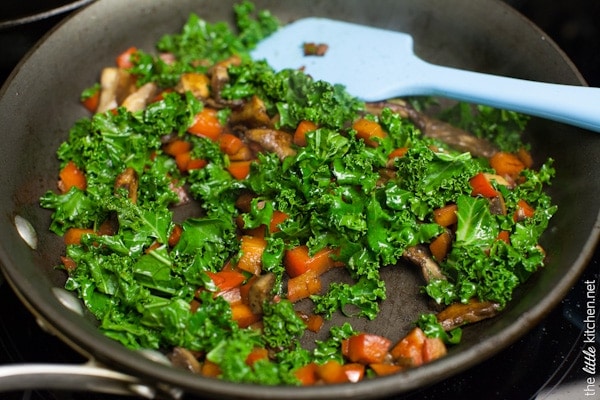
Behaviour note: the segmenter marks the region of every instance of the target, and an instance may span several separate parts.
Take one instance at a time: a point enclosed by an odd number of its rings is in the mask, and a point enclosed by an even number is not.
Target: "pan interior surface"
[[[415,389],[449,377],[495,354],[530,329],[561,300],[586,265],[596,245],[600,229],[600,142],[594,133],[549,121],[532,119],[526,132],[536,160],[553,159],[557,175],[549,191],[559,208],[541,242],[548,254],[546,266],[523,286],[500,316],[464,329],[462,342],[444,358],[426,366],[396,375],[355,384],[302,388],[241,385],[198,377],[151,361],[102,336],[91,319],[67,310],[54,295],[52,288],[63,286],[65,274],[57,269],[63,249],[62,240],[48,231],[50,213],[39,207],[39,197],[55,186],[58,161],[54,153],[76,120],[87,115],[78,100],[82,90],[98,81],[100,68],[112,63],[116,54],[131,44],[149,51],[163,34],[178,32],[191,11],[210,21],[231,21],[232,1],[182,0],[175,3],[169,0],[143,1],[99,0],[67,20],[42,42],[18,67],[0,93],[0,123],[3,139],[0,150],[0,260],[4,273],[23,301],[64,340],[79,351],[115,369],[133,374],[151,382],[162,382],[190,393],[222,398],[291,399],[342,398],[375,398]],[[408,32],[414,36],[415,52],[428,61],[468,69],[527,79],[576,85],[584,84],[582,78],[564,54],[538,29],[500,1],[391,0],[271,1],[254,1],[258,9],[269,9],[285,23],[306,16],[323,16]],[[428,306],[418,293],[418,277],[409,269],[385,270],[389,298],[382,306],[383,313],[373,322],[353,321],[354,328],[399,338],[413,322],[407,315],[414,315]],[[23,240],[15,226],[15,218],[29,221],[37,234],[37,245],[34,249]]]

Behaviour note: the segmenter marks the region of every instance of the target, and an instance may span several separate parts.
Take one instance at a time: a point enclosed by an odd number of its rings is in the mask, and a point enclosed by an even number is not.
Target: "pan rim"
[[[260,387],[256,394],[266,399],[286,397],[291,399],[300,398],[330,397],[334,395],[340,398],[372,395],[377,388],[377,397],[398,392],[398,383],[403,381],[393,376],[376,379],[377,381],[319,388],[278,388]],[[565,277],[553,290],[561,295],[545,298],[546,302],[536,305],[519,322],[535,325],[552,307],[556,305],[582,272],[600,238],[600,212],[594,227],[579,257],[569,270],[569,276]],[[207,388],[194,382],[199,380],[196,376],[186,376],[170,368],[146,363],[139,363],[138,358],[116,351],[117,355],[111,360],[129,371],[136,371],[149,378],[159,373],[171,382],[202,391]],[[461,370],[478,362],[473,362],[473,354],[481,354],[483,350],[488,355],[494,354],[490,348],[495,343],[481,343],[462,352],[451,360],[443,359],[431,365],[407,372],[404,376],[408,382],[417,382],[419,377],[436,376],[440,379],[455,373],[457,369],[447,368],[451,361],[464,361],[460,364]],[[8,277],[14,289],[26,303],[41,305],[36,311],[39,317],[51,326],[59,325],[55,306],[41,302],[46,297],[39,297],[35,291],[29,292],[15,284],[15,270],[2,267],[4,272]],[[210,394],[225,394],[235,397],[246,397],[255,386],[216,381],[210,381]],[[93,348],[97,337],[86,335],[81,335],[90,341],[80,342],[71,338],[65,338],[71,345],[86,353]],[[562,59],[569,63],[574,73],[585,86],[585,82],[572,63],[552,41],[556,51],[563,55]],[[80,324],[76,323],[78,316],[68,316],[68,333],[72,329],[81,330]],[[516,322],[508,337],[510,343],[523,334],[521,330],[517,331]],[[9,260],[4,248],[0,248],[1,261]],[[10,79],[0,92],[0,96],[10,87]],[[406,386],[406,389],[413,389],[419,385]],[[115,342],[114,349],[123,348]],[[18,76],[18,72],[10,77]],[[23,64],[29,58],[25,57]],[[502,2],[494,0],[498,4]]]

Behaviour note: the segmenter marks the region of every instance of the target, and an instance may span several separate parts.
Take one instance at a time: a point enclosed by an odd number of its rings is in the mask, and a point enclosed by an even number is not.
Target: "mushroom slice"
[[[191,351],[181,347],[175,347],[169,355],[168,357],[170,360],[173,366],[184,369],[196,374],[200,374],[202,369],[201,364]]]
[[[111,109],[118,107],[121,103],[131,92],[133,85],[133,81],[130,73],[123,69],[114,67],[107,67],[102,70],[100,81],[101,88],[97,112],[102,113]]]
[[[420,267],[424,279],[427,283],[434,279],[446,280],[446,277],[445,277],[436,261],[432,258],[431,254],[425,246],[421,245],[415,245],[407,248],[403,253],[403,257],[412,263]]]
[[[296,151],[292,146],[292,136],[286,132],[274,129],[260,128],[250,129],[244,132],[244,135],[247,140],[260,144],[263,149],[267,151],[276,153],[278,157],[282,160],[287,157],[295,155]]]
[[[249,302],[249,306],[254,314],[263,314],[263,304],[268,300],[272,299],[272,293],[275,283],[275,275],[272,273],[268,273],[258,277],[252,285],[249,290],[248,298]]]
[[[230,118],[230,123],[234,125],[240,124],[252,128],[272,128],[273,124],[267,113],[265,103],[257,96],[253,96],[250,100],[244,103],[241,108],[232,111]]]
[[[155,95],[157,90],[157,85],[151,82],[145,84],[132,93],[123,101],[122,106],[131,112],[142,111],[150,101]]]
[[[498,195],[494,197],[489,199],[490,208],[490,212],[494,215],[507,215],[507,210],[504,198],[501,194],[498,194]]]
[[[449,306],[437,314],[438,321],[446,331],[451,330],[462,325],[473,323],[496,316],[500,310],[500,306],[498,303],[487,301],[480,301],[472,298],[467,304],[455,303]]]
[[[394,100],[372,103],[368,103],[366,107],[367,111],[375,113],[380,113],[383,108],[389,108],[402,117],[410,120],[422,131],[425,136],[431,137],[439,140],[460,151],[469,152],[475,156],[488,158],[498,152],[498,149],[490,142],[484,139],[479,138],[468,132],[440,120],[436,119],[416,110],[403,100]]]
[[[132,203],[136,203],[138,194],[137,192],[139,183],[138,178],[136,171],[132,168],[128,166],[122,173],[118,175],[115,181],[114,188],[115,186],[115,192],[119,189],[124,188],[128,193],[128,197]]]
[[[239,65],[242,59],[237,56],[233,56],[228,59],[222,61],[216,64],[209,70],[210,79],[210,87],[212,95],[212,99],[215,103],[210,105],[215,106],[228,106],[239,105],[239,100],[227,100],[222,98],[221,92],[230,79],[228,71],[229,66],[234,65]]]

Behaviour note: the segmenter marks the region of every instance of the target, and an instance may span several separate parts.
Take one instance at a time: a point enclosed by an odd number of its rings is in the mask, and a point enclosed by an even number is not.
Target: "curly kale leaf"
[[[294,309],[293,304],[288,300],[285,299],[278,302],[266,303],[263,306],[264,341],[272,348],[286,348],[294,346],[303,335],[306,328],[306,324],[298,315]]]
[[[192,12],[189,16],[180,33],[164,35],[156,44],[156,50],[165,53],[172,53],[175,57],[175,61],[168,63],[156,56],[142,50],[138,50],[134,59],[134,66],[130,71],[137,76],[137,81],[139,85],[149,82],[155,82],[162,87],[172,87],[177,83],[181,74],[189,72],[205,72],[207,68],[206,64],[212,64],[235,55],[243,55],[255,47],[256,43],[276,30],[280,24],[276,17],[266,11],[255,12],[254,4],[246,1],[234,6],[236,30],[224,22],[210,23]]]
[[[263,61],[245,63],[239,66],[231,66],[229,70],[230,82],[226,85],[221,94],[224,98],[237,99],[256,95],[264,101],[268,111],[271,115],[278,113],[280,118],[278,123],[280,127],[294,129],[300,121],[305,120],[311,121],[322,127],[337,128],[342,128],[348,121],[352,121],[364,107],[364,103],[349,95],[342,86],[322,81],[315,81],[310,77],[300,71],[288,69],[276,72]]]

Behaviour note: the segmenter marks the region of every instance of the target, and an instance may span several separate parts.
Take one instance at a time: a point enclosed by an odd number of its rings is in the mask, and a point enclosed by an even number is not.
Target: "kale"
[[[379,116],[365,115],[365,104],[350,96],[341,86],[314,80],[300,71],[288,70],[276,72],[264,62],[249,60],[248,50],[279,26],[275,18],[246,1],[234,7],[238,33],[223,23],[210,24],[192,13],[179,34],[165,35],[157,44],[157,50],[175,55],[174,64],[139,50],[132,71],[140,84],[152,81],[165,88],[174,86],[183,72],[206,72],[207,66],[233,55],[241,55],[241,64],[229,66],[229,80],[220,94],[225,99],[236,100],[260,97],[277,128],[291,133],[302,119],[314,122],[318,128],[306,134],[306,146],[294,148],[296,154],[281,160],[273,153],[258,153],[246,179],[234,179],[227,169],[232,160],[220,150],[219,142],[185,133],[204,104],[189,93],[167,93],[141,111],[131,113],[121,108],[77,121],[56,153],[61,166],[72,161],[86,173],[87,189],[71,188],[67,193],[46,192],[39,201],[42,207],[52,210],[51,230],[61,236],[71,228],[91,228],[79,243],[66,246],[66,257],[77,266],[69,270],[65,288],[76,292],[99,322],[101,332],[129,347],[158,349],[179,346],[206,354],[206,359],[219,365],[223,380],[273,385],[298,383],[293,371],[311,362],[342,361],[342,342],[355,333],[349,324],[331,328],[329,340],[317,341],[312,352],[298,345],[306,326],[285,296],[284,251],[300,244],[307,245],[311,254],[325,248],[336,249],[335,261],[345,265],[349,281],[332,283],[322,294],[310,296],[314,312],[330,319],[335,313],[374,320],[387,293],[379,272],[383,266],[397,265],[408,247],[429,243],[445,230],[434,221],[433,210],[451,203],[458,207],[454,243],[447,257],[438,264],[447,278],[430,281],[422,290],[441,305],[477,298],[506,305],[516,287],[543,265],[545,255],[537,244],[556,208],[544,190],[555,174],[550,159],[537,171],[525,168],[514,188],[495,184],[504,199],[507,215],[492,214],[487,199],[471,196],[470,179],[481,171],[491,172],[488,161],[446,148],[444,144],[424,136],[412,123],[386,108]],[[266,228],[262,270],[275,274],[274,301],[263,304],[263,332],[240,328],[232,318],[232,307],[220,296],[215,296],[216,285],[209,276],[240,255],[239,223],[247,230],[269,225],[276,209],[288,215],[276,232]],[[526,119],[516,114],[482,107],[474,114],[470,105],[459,104],[444,116],[509,151],[522,147],[520,132]],[[192,146],[192,156],[208,161],[204,168],[181,172],[173,158],[162,152],[164,137],[185,138]],[[367,146],[351,125],[360,116],[378,122],[387,134],[375,147]],[[422,315],[417,322],[428,337],[438,337],[451,344],[460,341],[460,330],[445,333],[433,315]],[[173,206],[179,201],[176,191],[184,186],[200,207],[200,212],[181,218]],[[126,190],[114,184],[124,169],[133,169],[138,179],[137,200],[130,199]],[[248,364],[245,360],[256,347],[277,351],[270,359]],[[536,210],[531,218],[512,218],[522,200]],[[255,195],[246,213],[235,205],[242,192]],[[390,161],[389,154],[402,147],[408,152]],[[233,110],[220,109],[218,119],[225,122]],[[498,239],[499,231],[510,232],[510,244]],[[116,230],[103,235],[101,227],[109,221]],[[181,234],[176,244],[169,241],[175,232]]]
[[[335,326],[330,329],[330,335],[328,339],[323,341],[317,340],[314,351],[314,359],[316,363],[323,364],[330,360],[336,360],[341,363],[343,362],[342,347],[342,342],[357,333],[350,324],[346,322],[340,326]]]
[[[511,111],[499,109],[483,105],[475,105],[459,102],[452,107],[445,109],[440,116],[444,120],[475,135],[476,136],[488,140],[496,145],[500,149],[504,151],[513,152],[524,146],[522,138],[522,134],[530,116]]]
[[[291,302],[285,299],[278,302],[266,302],[263,306],[264,341],[272,348],[288,348],[298,343],[299,339],[303,336],[306,326],[302,319],[298,316]]]
[[[337,283],[332,283],[329,288],[328,292],[324,295],[314,295],[310,297],[315,303],[314,308],[315,312],[330,318],[334,312],[341,310],[346,316],[365,317],[373,319],[379,314],[379,301],[384,300],[386,297],[384,282],[377,276],[365,277],[361,277],[355,284]],[[358,310],[353,314],[349,306],[354,306]]]
[[[439,338],[443,340],[446,344],[457,344],[460,342],[462,334],[461,327],[455,328],[448,332],[446,332],[441,324],[437,321],[437,317],[433,314],[422,314],[419,318],[416,324],[425,334],[428,338]]]
[[[223,22],[210,23],[202,19],[195,13],[190,14],[180,33],[163,35],[158,41],[155,48],[160,52],[169,53],[175,56],[175,62],[167,63],[160,57],[138,49],[131,72],[136,75],[138,84],[142,85],[149,82],[155,82],[162,87],[174,87],[182,73],[191,72],[206,72],[207,66],[235,55],[241,55],[247,57],[248,52],[255,47],[258,42],[276,30],[280,24],[276,17],[266,11],[262,10],[256,13],[254,4],[248,1],[244,1],[234,6],[235,20],[235,28],[230,27],[227,23]]]
[[[278,114],[279,118],[278,127],[295,129],[301,120],[309,120],[323,127],[336,128],[341,128],[349,121],[353,120],[364,107],[364,103],[349,95],[341,85],[335,85],[322,81],[315,81],[309,76],[298,70],[286,69],[276,72],[264,62],[249,61],[239,66],[232,66],[228,69],[230,80],[220,94],[225,98],[232,99],[246,98],[255,95],[265,102],[268,111],[271,115]]]

